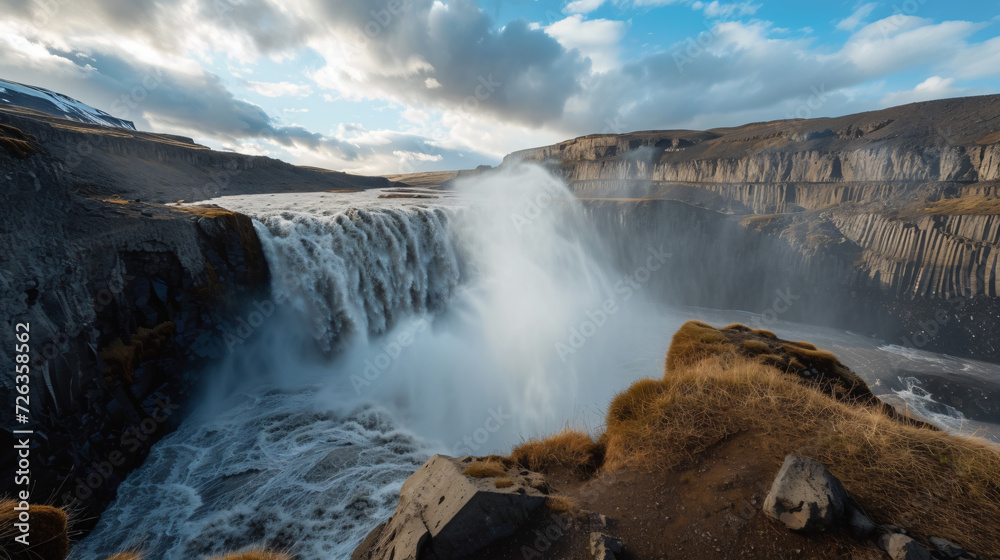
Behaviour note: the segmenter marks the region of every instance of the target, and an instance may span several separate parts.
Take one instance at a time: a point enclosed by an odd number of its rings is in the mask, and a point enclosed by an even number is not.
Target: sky
[[[508,153],[588,134],[660,129],[701,129],[777,119],[835,116],[930,99],[1000,93],[1000,4],[994,0],[799,1],[587,0],[0,0],[0,78],[56,90],[151,131],[185,135],[214,148],[271,156],[294,163],[364,174],[387,174],[495,165]]]

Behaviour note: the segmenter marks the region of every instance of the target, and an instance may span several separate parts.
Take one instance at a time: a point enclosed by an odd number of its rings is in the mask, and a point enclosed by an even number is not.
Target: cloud
[[[606,0],[575,0],[570,2],[563,8],[563,12],[567,14],[587,14],[599,8],[604,4]]]
[[[955,82],[954,78],[944,78],[937,76],[932,76],[916,86],[912,90],[893,92],[887,94],[881,99],[880,104],[886,107],[957,96],[966,91],[962,88],[953,87]]]
[[[307,85],[300,85],[287,82],[272,83],[252,81],[245,82],[250,90],[267,97],[309,97],[313,92],[312,88]]]
[[[718,18],[732,18],[753,15],[760,9],[761,5],[748,2],[726,3],[721,3],[717,1],[713,1],[707,4],[699,1],[693,4],[692,8],[696,10],[703,10],[706,16],[713,19]]]
[[[0,0],[0,76],[64,92],[145,128],[196,136],[216,145],[280,155],[295,162],[362,172],[405,168],[468,167],[513,150],[589,133],[657,128],[706,127],[792,116],[819,90],[824,100],[812,116],[867,110],[884,104],[970,92],[965,81],[1000,76],[1000,38],[977,39],[987,23],[935,20],[901,14],[869,22],[875,4],[858,4],[850,15],[837,23],[841,45],[755,18],[761,3],[676,0],[615,0],[615,9],[651,12],[653,7],[671,5],[699,11],[715,23],[667,46],[638,51],[629,22],[585,16],[609,4],[604,0],[573,0],[564,5],[566,16],[543,26],[520,19],[497,22],[473,0],[195,0],[171,3],[149,0]],[[380,123],[377,131],[330,121],[322,125],[329,133],[284,124],[270,115],[292,114],[273,99],[294,97],[293,107],[320,100],[361,107],[360,124]],[[232,94],[226,84],[236,84],[266,97],[257,105]],[[337,117],[314,109],[315,120]],[[385,129],[395,119],[400,130]]]
[[[836,28],[843,31],[853,31],[859,27],[862,23],[874,10],[877,6],[877,3],[867,3],[858,8],[848,17],[840,21],[836,24]]]
[[[474,112],[540,126],[560,119],[566,100],[580,89],[580,79],[588,74],[591,64],[577,51],[566,50],[553,36],[523,20],[515,20],[500,28],[471,0],[453,0],[447,4],[428,0],[412,0],[405,12],[394,16],[388,11],[371,10],[368,2],[345,2],[336,7],[320,2],[315,5],[329,31],[309,45],[324,57],[327,64],[311,76],[319,85],[352,100],[380,98],[407,105],[416,104],[441,110]],[[386,16],[375,19],[371,13]]]
[[[604,19],[590,20],[584,20],[583,15],[573,15],[556,22],[544,28],[545,32],[558,40],[561,45],[567,49],[576,49],[591,60],[593,71],[602,72],[619,66],[618,60],[620,48],[619,43],[625,34],[627,27],[624,22]]]

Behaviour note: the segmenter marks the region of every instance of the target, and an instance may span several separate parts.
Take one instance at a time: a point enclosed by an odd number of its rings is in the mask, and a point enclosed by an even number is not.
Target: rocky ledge
[[[1000,511],[1000,450],[986,442],[947,435],[880,402],[838,358],[807,343],[782,340],[767,331],[734,324],[720,329],[689,321],[673,337],[663,378],[640,380],[614,398],[608,410],[606,427],[594,441],[589,434],[568,430],[543,440],[531,440],[516,447],[509,456],[432,458],[404,484],[396,513],[357,548],[351,559],[461,559],[593,558],[599,560],[654,558],[846,558],[906,560],[1000,558],[1000,529],[993,520]]]

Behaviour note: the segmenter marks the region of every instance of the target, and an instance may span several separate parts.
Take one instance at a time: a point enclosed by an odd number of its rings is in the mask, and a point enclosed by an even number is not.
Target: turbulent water
[[[659,375],[670,336],[687,318],[717,323],[759,323],[763,315],[702,309],[666,310],[647,298],[646,286],[678,265],[656,247],[649,247],[646,268],[616,271],[563,184],[538,167],[525,167],[466,183],[452,193],[383,191],[227,197],[214,202],[253,216],[274,278],[271,300],[252,304],[245,322],[257,331],[239,343],[228,361],[209,373],[201,410],[154,447],[144,466],[129,476],[94,532],[74,549],[72,559],[91,559],[132,547],[143,548],[151,558],[188,559],[254,545],[291,550],[304,560],[347,558],[366,533],[392,513],[402,481],[432,453],[484,454],[569,425],[597,431],[610,397],[636,378]],[[810,340],[837,353],[879,392],[895,394],[911,407],[959,432],[993,428],[964,420],[961,411],[938,403],[922,385],[932,374],[997,375],[998,367],[894,348],[851,333],[775,321],[763,326],[789,338]]]

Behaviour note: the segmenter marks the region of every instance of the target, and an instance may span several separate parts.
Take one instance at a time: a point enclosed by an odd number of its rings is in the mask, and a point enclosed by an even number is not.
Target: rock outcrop
[[[472,457],[457,458],[435,455],[405,482],[400,492],[399,504],[391,519],[371,533],[352,555],[352,560],[419,560],[423,559],[452,560],[471,557],[474,553],[501,538],[513,534],[517,527],[527,521],[531,513],[545,503],[547,495],[538,489],[544,488],[536,474],[489,464],[477,468]]]

